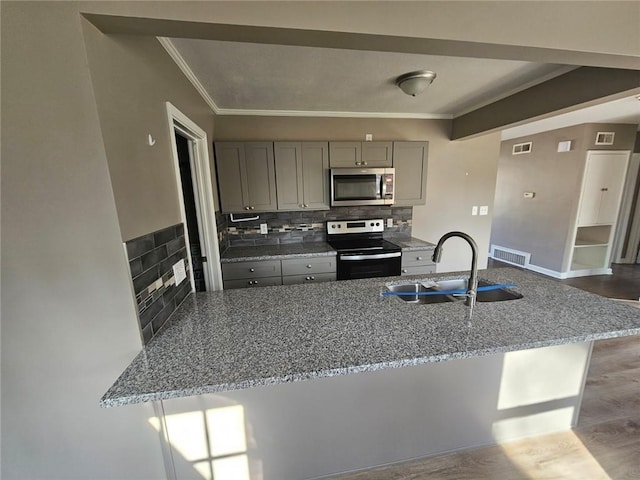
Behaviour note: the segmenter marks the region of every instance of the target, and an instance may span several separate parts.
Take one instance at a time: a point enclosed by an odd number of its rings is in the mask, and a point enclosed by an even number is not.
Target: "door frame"
[[[640,183],[640,153],[631,153],[629,160],[629,165],[621,209],[619,227],[616,235],[614,263],[625,263],[629,264],[638,263],[639,259],[638,254],[640,242],[640,195],[639,191]],[[626,251],[624,257],[622,254],[626,245]]]
[[[222,290],[222,276],[220,264],[218,238],[215,216],[215,207],[213,199],[213,189],[209,157],[208,141],[206,133],[171,103],[166,101],[166,107],[174,167],[176,176],[176,186],[182,222],[186,225],[186,213],[182,189],[179,162],[175,136],[176,131],[190,140],[190,162],[199,231],[202,256],[208,260],[204,263],[204,270],[206,290]],[[188,256],[191,267],[193,265],[188,240],[188,228],[185,228],[185,237]],[[191,275],[192,290],[195,289],[194,280]]]

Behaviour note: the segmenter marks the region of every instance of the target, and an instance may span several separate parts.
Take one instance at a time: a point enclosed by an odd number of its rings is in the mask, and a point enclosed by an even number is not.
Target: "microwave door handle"
[[[386,197],[386,187],[385,176],[383,173],[381,176],[380,174],[381,199],[385,199]]]

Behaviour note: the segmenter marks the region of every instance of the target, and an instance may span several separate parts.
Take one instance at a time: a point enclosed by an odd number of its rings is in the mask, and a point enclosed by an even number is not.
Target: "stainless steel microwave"
[[[394,204],[394,192],[395,168],[335,168],[331,171],[331,206],[389,205]]]

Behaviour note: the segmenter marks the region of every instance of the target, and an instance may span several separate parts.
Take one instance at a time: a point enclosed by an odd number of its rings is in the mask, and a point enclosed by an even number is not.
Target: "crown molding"
[[[165,37],[156,37],[160,43],[177,65],[215,114],[219,114],[220,110],[212,98],[204,87],[200,82],[195,74],[188,65],[177,49],[175,47],[169,38]]]
[[[449,114],[397,113],[393,112],[356,112],[334,111],[309,111],[287,110],[262,110],[240,109],[219,109],[218,115],[252,116],[273,116],[296,117],[331,117],[354,118],[392,118],[401,119],[426,119],[449,120],[453,118],[453,115]]]

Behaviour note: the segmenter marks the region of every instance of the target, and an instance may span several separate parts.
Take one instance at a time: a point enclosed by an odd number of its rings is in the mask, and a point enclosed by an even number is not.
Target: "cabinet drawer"
[[[326,257],[317,257],[293,259],[288,259],[282,260],[282,275],[306,275],[318,273],[323,273],[336,272],[336,256],[328,256]]]
[[[324,273],[301,275],[291,275],[282,277],[283,285],[288,285],[304,283],[314,283],[334,281],[336,280],[336,273],[335,272],[331,273]]]
[[[407,267],[429,265],[434,263],[432,259],[433,253],[433,248],[428,250],[420,250],[405,252],[403,252],[402,257],[402,267],[409,266]]]
[[[239,288],[260,287],[269,286],[282,285],[282,277],[278,276],[276,277],[266,277],[260,278],[253,280],[247,279],[227,280],[223,281],[223,285],[224,289],[235,289]]]
[[[279,260],[271,260],[267,261],[256,261],[222,264],[223,280],[249,279],[278,276],[281,276],[281,265]]]
[[[430,265],[420,266],[402,267],[401,272],[401,276],[410,275],[420,275],[427,274],[436,273],[436,267],[434,263]]]

